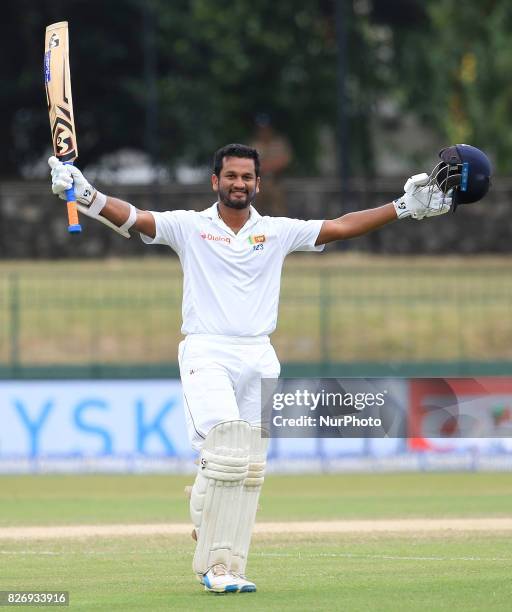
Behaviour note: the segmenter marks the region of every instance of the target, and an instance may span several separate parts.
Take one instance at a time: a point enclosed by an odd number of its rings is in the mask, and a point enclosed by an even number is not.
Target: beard
[[[226,206],[233,209],[242,210],[250,206],[256,197],[256,188],[250,192],[246,190],[226,190],[219,188],[218,194],[220,202]],[[237,197],[237,194],[243,194],[245,197]]]

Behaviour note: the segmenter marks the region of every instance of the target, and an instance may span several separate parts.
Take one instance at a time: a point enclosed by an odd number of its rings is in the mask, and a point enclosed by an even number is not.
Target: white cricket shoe
[[[207,573],[200,577],[200,581],[204,584],[206,591],[217,593],[229,593],[231,592],[236,593],[240,590],[239,579],[230,574],[227,570],[226,566],[222,564],[216,564]]]
[[[245,592],[253,592],[257,591],[255,583],[250,581],[242,574],[237,573],[233,572],[232,575],[238,585],[240,593]]]

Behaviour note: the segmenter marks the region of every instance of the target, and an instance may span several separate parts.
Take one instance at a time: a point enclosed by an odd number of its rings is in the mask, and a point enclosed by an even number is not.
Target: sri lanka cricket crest
[[[267,237],[263,234],[261,235],[253,235],[248,237],[248,242],[252,245],[260,244],[265,242],[266,238]]]

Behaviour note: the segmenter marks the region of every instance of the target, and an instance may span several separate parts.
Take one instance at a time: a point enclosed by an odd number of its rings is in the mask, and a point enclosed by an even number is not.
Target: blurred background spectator
[[[283,175],[292,162],[292,153],[290,144],[287,138],[278,132],[272,123],[270,115],[266,113],[258,113],[255,118],[255,132],[251,145],[258,150],[261,160],[261,175],[262,181],[260,194],[258,196],[257,208],[260,213],[277,216],[287,216],[286,194],[281,181]]]

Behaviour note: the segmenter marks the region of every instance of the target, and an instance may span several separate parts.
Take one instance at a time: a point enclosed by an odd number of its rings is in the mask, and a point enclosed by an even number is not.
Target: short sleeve
[[[187,241],[190,229],[193,225],[194,211],[178,210],[161,212],[150,211],[154,218],[156,229],[156,234],[154,239],[141,233],[140,235],[143,242],[147,244],[157,244],[169,246],[178,253],[180,253]]]
[[[314,246],[320,232],[324,220],[301,220],[282,217],[272,218],[285,255],[295,251],[316,251],[320,252],[324,249],[324,245]]]

